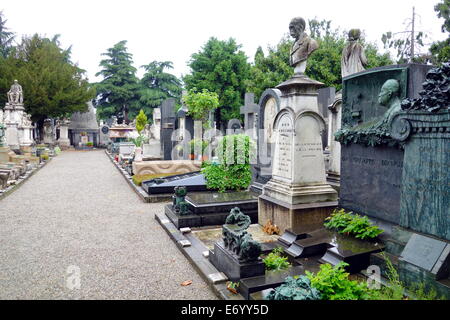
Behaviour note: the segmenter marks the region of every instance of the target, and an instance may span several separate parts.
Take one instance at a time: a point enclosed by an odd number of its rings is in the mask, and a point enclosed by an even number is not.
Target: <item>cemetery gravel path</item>
[[[163,204],[147,204],[142,202],[112,164],[103,151],[85,152],[67,151],[54,158],[13,193],[0,201],[0,299],[216,299],[216,297],[159,225],[154,218],[154,213],[163,210]],[[192,284],[183,288],[180,284],[187,280],[193,280]],[[77,269],[80,275],[80,288],[76,289]]]

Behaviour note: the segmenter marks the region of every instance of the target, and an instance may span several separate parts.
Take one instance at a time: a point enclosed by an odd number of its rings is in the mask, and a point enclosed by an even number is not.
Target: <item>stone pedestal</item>
[[[70,141],[68,132],[69,126],[69,122],[64,122],[59,125],[60,134],[57,142],[61,149],[64,149],[70,147]]]
[[[53,144],[54,140],[53,139],[53,134],[52,121],[51,119],[47,119],[44,123],[44,132],[43,143],[46,144]]]
[[[319,112],[317,100],[317,89],[323,85],[319,82],[312,80],[303,75],[297,75],[276,87],[281,90],[281,109],[275,118],[274,124],[275,140],[275,148],[272,171],[272,178],[263,188],[263,193],[260,197],[259,222],[263,226],[269,218],[282,229],[297,227],[301,224],[306,223],[310,220],[324,219],[337,204],[337,192],[327,183],[324,160],[321,134],[325,128],[325,122]],[[323,207],[329,207],[326,211]]]
[[[9,162],[10,157],[9,152],[11,151],[9,147],[0,147],[0,163],[4,163]]]
[[[211,250],[209,254],[209,261],[219,270],[227,275],[230,280],[235,282],[240,280],[244,278],[249,278],[264,275],[265,273],[265,266],[261,259],[255,262],[243,263],[239,262],[239,261],[235,255],[231,254],[229,250],[225,249],[223,241],[219,241],[214,244],[214,251]]]
[[[310,227],[313,228],[319,225],[322,225],[326,217],[328,217],[337,206],[338,202],[336,201],[320,202],[313,202],[306,204],[301,204],[293,205],[277,199],[263,195],[261,195],[258,200],[258,222],[262,225],[269,220],[280,228],[280,232],[283,233],[288,229],[294,229],[299,227],[306,228]]]
[[[142,153],[142,148],[140,147],[136,147],[134,151],[134,161],[139,162],[143,160]]]

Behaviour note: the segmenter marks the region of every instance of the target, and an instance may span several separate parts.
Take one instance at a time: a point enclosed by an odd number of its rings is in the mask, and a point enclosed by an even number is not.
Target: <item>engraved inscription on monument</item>
[[[283,113],[277,122],[276,133],[276,143],[274,159],[274,168],[273,175],[283,178],[291,180],[292,178],[292,170],[293,150],[292,148],[293,144],[293,140],[295,133],[293,127],[293,121],[289,113]]]
[[[296,155],[298,171],[301,177],[294,177],[298,182],[310,184],[320,184],[326,181],[324,161],[323,158],[323,147],[320,133],[321,130],[319,121],[314,117],[310,115],[304,115],[296,119],[295,128],[297,133],[299,133],[295,142],[295,153]]]

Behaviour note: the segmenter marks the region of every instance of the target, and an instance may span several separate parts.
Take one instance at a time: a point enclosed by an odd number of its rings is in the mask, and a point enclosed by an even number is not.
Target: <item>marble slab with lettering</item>
[[[431,272],[434,266],[443,252],[447,244],[447,243],[442,241],[421,235],[417,234],[413,234],[404,249],[401,255],[402,260],[424,269]]]

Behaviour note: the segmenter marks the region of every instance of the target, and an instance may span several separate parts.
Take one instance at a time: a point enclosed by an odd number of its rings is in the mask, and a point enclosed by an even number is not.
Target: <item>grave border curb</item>
[[[197,272],[208,285],[209,287],[219,299],[224,300],[235,300],[233,301],[245,300],[243,296],[239,293],[230,297],[227,293],[226,282],[228,279],[216,283],[208,277],[207,268],[215,273],[220,273],[212,264],[207,257],[204,257],[198,247],[200,244],[204,246],[196,237],[189,233],[185,236],[163,213],[157,213],[153,216],[166,232],[180,251],[187,259]],[[191,246],[185,247],[179,242],[183,240],[186,240],[193,244]],[[194,256],[201,256],[200,260]]]
[[[105,153],[110,160],[127,182],[130,186],[131,188],[139,197],[144,203],[161,203],[166,202],[171,200],[172,196],[172,194],[166,194],[150,196],[139,186],[136,186],[133,182],[131,176],[114,161],[113,155],[106,150],[105,149]]]
[[[44,162],[43,164],[39,164],[37,168],[33,169],[30,173],[23,178],[16,184],[10,189],[5,191],[0,194],[0,201],[2,200],[11,194],[18,189],[32,176],[39,171],[49,163],[53,158],[54,157],[49,157],[49,160]]]

